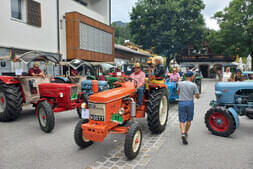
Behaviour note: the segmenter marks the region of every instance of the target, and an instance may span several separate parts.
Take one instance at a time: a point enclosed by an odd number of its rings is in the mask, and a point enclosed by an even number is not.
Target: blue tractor
[[[206,112],[205,116],[205,120],[206,126],[211,133],[215,135],[226,137],[230,136],[239,126],[239,116],[246,115],[248,118],[253,119],[253,82],[218,82],[215,87],[216,101],[211,101],[210,104],[211,108]]]
[[[177,93],[177,83],[175,82],[169,82],[169,81],[168,77],[165,81],[165,84],[168,88],[167,89],[169,93],[169,100],[170,102],[174,102],[178,100],[179,98],[179,97]]]

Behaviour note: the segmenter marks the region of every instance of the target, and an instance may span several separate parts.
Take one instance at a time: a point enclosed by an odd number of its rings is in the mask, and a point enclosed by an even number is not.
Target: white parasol
[[[251,55],[248,55],[247,60],[246,69],[247,71],[251,71],[252,65],[252,59]]]

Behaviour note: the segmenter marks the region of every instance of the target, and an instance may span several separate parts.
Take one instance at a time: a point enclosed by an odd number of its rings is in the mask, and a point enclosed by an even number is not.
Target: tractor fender
[[[20,82],[18,80],[11,76],[0,76],[0,81],[1,81],[5,84],[19,84]]]
[[[236,128],[238,128],[240,123],[239,119],[238,114],[235,110],[234,108],[230,107],[228,110],[232,115],[234,119],[236,124]]]

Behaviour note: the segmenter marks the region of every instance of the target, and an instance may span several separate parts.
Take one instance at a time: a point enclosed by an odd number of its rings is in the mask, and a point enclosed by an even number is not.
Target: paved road
[[[124,135],[116,135],[108,136],[104,142],[100,143],[96,143],[87,149],[81,150],[75,145],[73,137],[73,132],[75,125],[78,120],[77,114],[73,111],[60,113],[56,115],[56,124],[55,128],[51,134],[45,134],[40,130],[36,116],[30,107],[26,108],[23,112],[21,117],[17,121],[9,123],[0,123],[0,169],[74,169],[97,168],[112,169],[123,168],[128,169],[135,168],[166,169],[164,168],[201,169],[230,169],[253,168],[253,145],[253,122],[244,117],[241,118],[241,124],[239,129],[229,138],[223,138],[211,135],[207,130],[203,122],[204,114],[208,107],[209,101],[214,98],[214,81],[206,80],[203,84],[204,91],[200,100],[196,101],[196,115],[189,138],[189,146],[184,146],[181,142],[177,119],[177,105],[171,105],[168,125],[166,131],[160,135],[152,135],[147,129],[146,119],[139,120],[144,131],[144,137],[142,147],[140,153],[135,160],[127,161],[123,153]]]

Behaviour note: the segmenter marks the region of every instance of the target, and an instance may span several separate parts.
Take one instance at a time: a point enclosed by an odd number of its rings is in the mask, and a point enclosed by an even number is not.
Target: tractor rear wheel
[[[23,100],[22,95],[20,91],[20,87],[17,85],[8,85],[1,82],[0,83],[0,121],[4,122],[11,121],[12,121],[18,118],[22,110],[22,106]]]
[[[140,126],[139,123],[135,122],[130,125],[130,126],[127,134],[125,140],[124,150],[125,154],[128,159],[134,159],[138,154],[141,147],[142,139],[142,131]]]
[[[154,133],[158,134],[163,132],[166,126],[168,118],[169,105],[168,96],[167,90],[164,88],[165,89],[160,89],[152,92],[150,96],[150,99],[147,106],[148,122],[149,129]]]
[[[47,133],[51,132],[53,129],[55,125],[55,121],[54,112],[52,110],[51,105],[46,101],[44,101],[39,103],[37,108],[38,116],[38,120],[42,131],[46,132]]]
[[[232,115],[226,110],[221,108],[212,108],[208,110],[205,116],[205,120],[206,126],[208,129],[212,134],[224,137],[228,137],[229,136],[234,132],[236,128],[236,124],[234,119]]]
[[[253,114],[249,114],[249,112],[246,116],[250,119],[253,119]]]
[[[91,141],[87,139],[83,136],[81,125],[89,122],[89,120],[87,119],[80,119],[75,128],[74,135],[74,139],[76,144],[81,148],[85,148],[93,144],[93,141]]]

